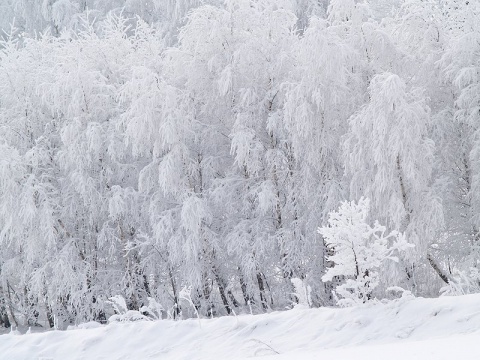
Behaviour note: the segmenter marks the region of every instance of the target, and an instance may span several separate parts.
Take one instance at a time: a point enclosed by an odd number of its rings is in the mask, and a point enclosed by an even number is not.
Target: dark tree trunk
[[[265,294],[265,288],[263,278],[261,273],[259,271],[256,276],[260,293],[260,299],[262,306],[262,307],[264,310],[268,310],[268,305]]]
[[[427,259],[434,270],[439,276],[446,284],[450,284],[450,280],[448,276],[440,267],[435,261],[432,256],[431,254],[427,254]]]

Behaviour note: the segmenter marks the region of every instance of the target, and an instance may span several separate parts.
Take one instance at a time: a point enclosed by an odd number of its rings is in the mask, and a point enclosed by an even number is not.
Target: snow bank
[[[0,359],[18,360],[113,359],[242,359],[259,356],[275,359],[318,359],[325,358],[367,360],[384,359],[480,359],[480,294],[457,297],[446,297],[435,299],[398,300],[392,303],[341,309],[324,308],[318,309],[299,309],[254,316],[248,315],[198,320],[118,323],[97,327],[88,326],[66,331],[54,331],[21,335],[8,334],[0,336]]]

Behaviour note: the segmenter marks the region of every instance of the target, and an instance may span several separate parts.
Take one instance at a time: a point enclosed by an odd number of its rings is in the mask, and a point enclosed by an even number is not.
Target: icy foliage
[[[334,253],[326,258],[331,264],[322,278],[323,282],[332,281],[335,277],[346,280],[334,290],[335,296],[339,295],[342,297],[337,302],[341,307],[366,302],[373,299],[375,288],[379,285],[380,277],[379,271],[385,261],[399,262],[397,256],[413,246],[407,242],[404,235],[395,230],[386,235],[386,227],[381,225],[376,220],[372,228],[367,222],[370,208],[370,200],[362,197],[358,203],[352,202],[343,202],[338,211],[330,213],[327,226],[318,230],[323,236],[328,248]]]
[[[335,296],[357,302],[386,297],[385,289],[397,285],[417,296],[438,296],[440,289],[449,294],[478,292],[480,224],[479,27],[480,6],[476,1],[374,1],[370,3],[351,0],[312,1],[238,0],[115,1],[71,0],[0,0],[0,91],[0,323],[9,327],[42,325],[59,328],[92,320],[105,323],[111,315],[156,318],[199,318],[291,308],[299,303],[313,307],[336,304]],[[108,303],[116,295],[123,297],[116,309]]]

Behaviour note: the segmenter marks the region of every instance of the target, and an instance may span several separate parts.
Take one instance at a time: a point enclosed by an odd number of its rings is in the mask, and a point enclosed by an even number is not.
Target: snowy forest
[[[480,292],[480,2],[467,0],[235,0],[0,0],[0,199],[0,322],[3,326],[36,325],[59,328],[88,321],[106,322],[111,316],[183,319],[285,310],[301,302],[311,307],[343,306],[398,297],[407,292],[415,296],[432,297]]]

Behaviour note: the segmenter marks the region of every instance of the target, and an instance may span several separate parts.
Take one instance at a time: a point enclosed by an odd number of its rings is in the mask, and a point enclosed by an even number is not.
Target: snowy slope
[[[200,320],[168,321],[128,323],[117,323],[104,326],[89,324],[73,330],[21,335],[8,334],[0,336],[0,359],[24,360],[107,359],[243,359],[264,355],[268,359],[365,359],[423,359],[480,359],[480,294],[457,297],[445,297],[437,299],[427,299],[399,300],[391,303],[341,309],[301,309],[254,316],[249,315]]]

